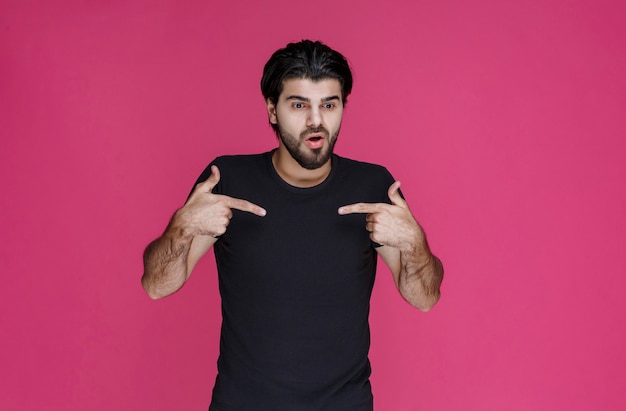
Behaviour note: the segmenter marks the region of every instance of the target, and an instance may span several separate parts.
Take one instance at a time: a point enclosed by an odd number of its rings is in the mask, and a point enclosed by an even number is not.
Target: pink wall
[[[154,303],[140,289],[141,254],[147,242],[159,235],[171,213],[182,204],[200,170],[217,154],[267,151],[276,141],[266,121],[258,85],[262,66],[273,50],[301,37],[320,39],[348,55],[357,78],[337,150],[342,155],[385,164],[403,183],[404,192],[446,268],[442,300],[432,312],[424,315],[405,304],[394,289],[389,272],[381,268],[374,292],[372,314],[374,385],[377,410],[626,410],[625,270],[623,260],[626,239],[626,9],[621,1],[364,1],[318,3],[175,1],[2,1],[0,7],[0,268],[2,279],[0,290],[0,410],[206,410],[215,373],[220,317],[214,263],[209,255],[180,293]]]

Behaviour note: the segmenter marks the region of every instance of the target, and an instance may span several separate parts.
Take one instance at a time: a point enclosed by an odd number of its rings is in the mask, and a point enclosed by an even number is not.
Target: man
[[[175,292],[185,283],[199,259],[213,246],[217,264],[223,316],[218,371],[210,410],[372,410],[373,404],[370,382],[368,313],[378,254],[389,267],[399,292],[411,305],[428,312],[438,300],[443,271],[441,263],[430,251],[423,232],[399,192],[399,185],[383,167],[342,158],[332,152],[339,133],[344,105],[352,87],[352,75],[345,57],[319,42],[305,40],[275,52],[265,66],[261,84],[270,123],[278,137],[278,148],[264,154],[217,157],[202,174],[185,205],[175,213],[164,233],[146,248],[142,284],[151,298],[160,298]]]

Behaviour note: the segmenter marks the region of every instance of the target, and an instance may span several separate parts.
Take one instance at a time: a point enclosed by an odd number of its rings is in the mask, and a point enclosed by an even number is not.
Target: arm
[[[403,249],[387,246],[378,247],[377,251],[392,273],[397,288],[405,300],[422,311],[427,312],[436,304],[440,297],[440,285],[443,279],[443,266],[439,259],[431,253],[424,239],[424,245],[413,245]]]
[[[173,217],[162,236],[150,243],[143,254],[144,268],[144,273],[142,277],[142,286],[150,297],[154,299],[162,298],[175,292],[182,287],[189,277],[198,260],[207,252],[217,239],[213,237],[200,235],[194,236],[185,231],[180,225],[178,216],[181,208]]]
[[[148,245],[144,253],[144,273],[142,277],[142,285],[150,297],[155,299],[164,297],[173,293],[180,289],[187,280],[196,264],[199,260],[226,230],[232,216],[232,208],[253,213],[262,217],[266,213],[264,209],[247,201],[226,196],[213,194],[212,190],[219,181],[220,175],[217,166],[212,166],[212,174],[205,182],[198,184],[184,206],[175,213],[163,234],[158,238]]]
[[[406,202],[402,198],[398,191],[400,183],[396,182],[390,186],[388,193],[391,204],[380,203],[376,204],[361,203],[344,206],[339,209],[339,214],[360,213],[367,213],[366,220],[366,228],[370,233],[370,238],[383,246],[376,249],[392,272],[396,286],[405,300],[422,311],[429,311],[440,298],[440,287],[443,277],[443,267],[439,259],[431,253],[423,231],[411,213]]]

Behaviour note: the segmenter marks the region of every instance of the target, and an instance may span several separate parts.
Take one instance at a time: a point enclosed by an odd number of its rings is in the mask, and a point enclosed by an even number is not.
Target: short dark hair
[[[340,53],[332,49],[319,41],[303,40],[297,43],[290,43],[284,48],[277,50],[266,63],[261,81],[261,89],[264,99],[276,104],[283,87],[283,80],[296,78],[317,81],[325,79],[337,79],[341,85],[342,97],[342,103],[345,105],[352,88],[353,80],[350,67],[345,57]]]

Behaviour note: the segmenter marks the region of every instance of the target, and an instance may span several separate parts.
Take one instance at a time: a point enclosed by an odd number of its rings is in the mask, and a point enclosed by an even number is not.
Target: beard
[[[330,133],[322,126],[307,128],[297,137],[288,132],[277,122],[278,129],[277,131],[278,137],[294,160],[302,167],[309,170],[318,169],[328,162],[333,152],[336,141],[339,133],[339,128],[334,135],[330,136]],[[304,142],[308,136],[313,133],[323,133],[328,144],[320,148],[314,149],[308,148]]]

